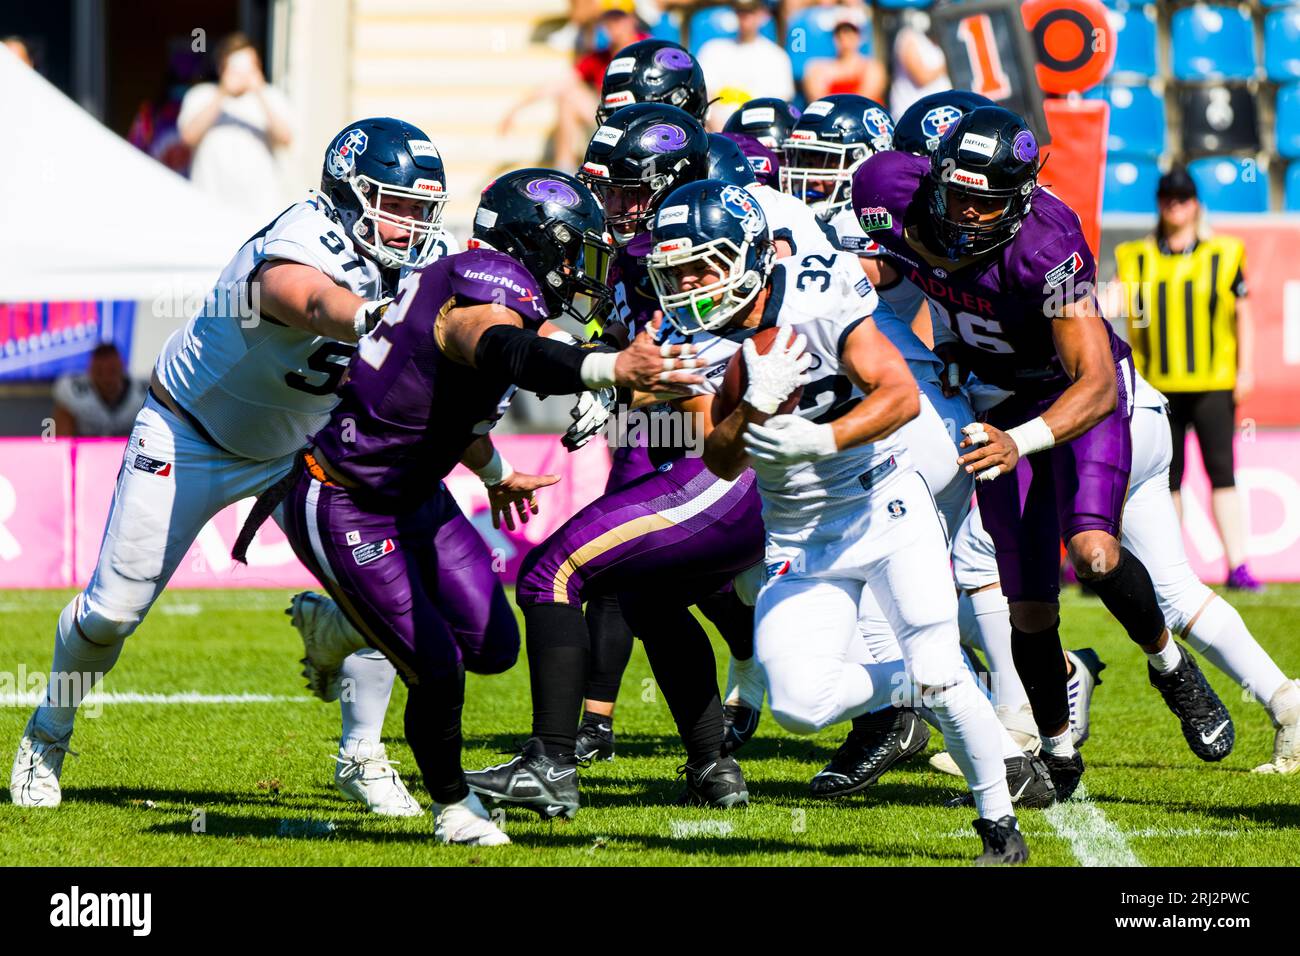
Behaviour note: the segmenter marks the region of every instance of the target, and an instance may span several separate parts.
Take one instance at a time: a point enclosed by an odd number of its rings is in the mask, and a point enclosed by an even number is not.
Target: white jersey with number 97
[[[340,225],[331,217],[328,199],[317,196],[292,206],[244,244],[222,272],[201,311],[167,341],[154,369],[165,388],[226,450],[250,460],[267,461],[292,453],[324,424],[337,401],[336,390],[356,346],[285,325],[259,311],[260,300],[256,281],[249,281],[265,263],[278,259],[315,267],[343,287],[370,301],[385,295],[380,269],[373,261],[360,255]],[[438,246],[442,255],[456,251],[449,235]]]

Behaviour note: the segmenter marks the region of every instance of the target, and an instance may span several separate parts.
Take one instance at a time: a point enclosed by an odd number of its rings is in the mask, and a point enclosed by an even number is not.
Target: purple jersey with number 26
[[[527,327],[535,329],[548,316],[542,294],[533,276],[517,260],[497,251],[473,250],[447,257],[404,279],[399,295],[377,327],[360,342],[340,391],[341,401],[314,442],[337,473],[365,488],[367,493],[412,507],[430,498],[476,437],[487,433],[500,415],[501,405],[514,389],[508,380],[448,359],[439,344],[437,325],[452,308],[496,303],[521,314]]]
[[[891,264],[927,294],[951,330],[961,339],[962,360],[984,381],[1032,398],[1062,392],[1071,382],[1058,357],[1052,333],[1052,316],[1067,304],[1094,293],[1097,269],[1075,213],[1060,199],[1041,187],[1034,191],[1031,210],[1015,237],[986,256],[954,262],[923,252],[917,230],[927,213],[928,159],[890,150],[869,157],[855,173],[852,190],[853,207],[866,232],[890,254]],[[1131,354],[1127,344],[1117,337],[1107,322],[1111,352],[1117,362]]]

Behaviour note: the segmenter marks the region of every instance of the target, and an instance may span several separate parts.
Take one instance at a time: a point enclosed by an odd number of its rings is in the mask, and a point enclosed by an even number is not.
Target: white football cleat
[[[1102,683],[1099,674],[1106,666],[1091,648],[1082,648],[1076,651],[1066,650],[1065,654],[1075,671],[1067,680],[1067,691],[1072,738],[1075,748],[1081,747],[1090,735],[1090,704],[1094,689]]]
[[[436,813],[435,838],[442,843],[476,846],[497,846],[511,843],[508,836],[496,825],[483,806],[477,794],[471,791],[462,801],[444,806],[433,805]]]
[[[1041,740],[1034,721],[1031,708],[1026,704],[1014,712],[1002,706],[996,708],[997,717],[1020,750],[1035,755],[1039,754],[1041,747]],[[932,768],[941,772],[960,777],[963,773],[947,751],[942,751],[931,756],[929,763]]]
[[[1273,757],[1272,761],[1255,768],[1252,772],[1264,774],[1294,774],[1300,771],[1300,681],[1293,680],[1285,682],[1269,702],[1269,710],[1276,728]]]
[[[405,787],[382,746],[372,749],[367,741],[363,741],[354,754],[341,753],[335,756],[337,763],[334,780],[336,786],[346,799],[363,803],[371,811],[379,815],[408,817],[421,816],[424,811]]]
[[[291,617],[292,625],[300,634],[306,655],[301,661],[308,688],[319,699],[329,702],[337,700],[341,692],[341,667],[347,656],[365,646],[364,641],[351,625],[333,600],[315,592],[305,591],[295,595],[285,613]]]
[[[10,790],[12,803],[18,806],[48,808],[57,807],[61,802],[61,789],[59,780],[65,755],[70,753],[77,756],[68,746],[72,732],[55,741],[44,739],[35,728],[35,713],[25,727],[11,771]]]

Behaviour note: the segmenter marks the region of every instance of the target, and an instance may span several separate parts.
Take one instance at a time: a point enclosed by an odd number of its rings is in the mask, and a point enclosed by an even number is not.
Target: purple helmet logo
[[[666,70],[686,70],[692,68],[692,58],[686,51],[671,47],[666,47],[655,52],[652,58],[654,65]]]
[[[578,207],[581,203],[581,199],[578,193],[568,184],[556,179],[536,179],[522,185],[521,190],[527,196],[540,203],[553,203],[566,207]]]
[[[659,123],[648,128],[640,137],[640,143],[648,152],[661,154],[674,152],[683,148],[688,143],[688,135],[685,130],[675,124]]]
[[[1028,130],[1023,130],[1015,135],[1012,146],[1012,154],[1020,162],[1028,163],[1039,155],[1039,147],[1033,133]]]

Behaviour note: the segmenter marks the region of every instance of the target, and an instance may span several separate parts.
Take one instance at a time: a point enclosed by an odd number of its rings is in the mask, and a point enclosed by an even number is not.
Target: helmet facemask
[[[765,236],[743,241],[739,248],[729,238],[721,237],[696,245],[688,237],[668,239],[656,244],[647,261],[648,271],[666,319],[682,334],[689,335],[720,329],[729,324],[736,315],[753,301],[762,287],[771,268],[772,250]],[[700,264],[699,272],[709,272],[721,276],[717,280],[687,291],[679,289],[679,269],[689,264]],[[746,269],[746,263],[751,257],[751,250],[757,253],[753,267]]]
[[[983,254],[999,247],[1015,236],[1030,208],[1030,197],[1036,180],[1029,180],[1018,188],[1002,189],[972,188],[949,179],[941,180],[932,182],[929,199],[930,218],[937,239],[950,259]],[[967,221],[950,218],[950,210],[974,201],[981,218]],[[985,219],[996,212],[996,217]]]
[[[589,231],[578,234],[569,224],[551,218],[542,227],[559,253],[556,266],[540,277],[546,288],[551,321],[580,341],[589,341],[599,336],[613,304],[612,292],[607,282],[615,254],[615,249],[608,236]]]
[[[783,145],[785,163],[780,170],[781,190],[793,196],[810,207],[819,218],[826,220],[852,203],[852,177],[857,168],[873,151],[863,143],[843,144],[819,139],[807,131],[795,130]]]
[[[676,185],[676,168],[670,173],[655,173],[645,180],[626,178],[610,178],[598,164],[586,163],[577,177],[594,192],[606,210],[606,223],[616,246],[625,246],[637,235],[649,231],[650,222],[660,202]],[[611,206],[633,211],[610,213]]]
[[[419,268],[429,263],[435,254],[437,237],[441,229],[441,219],[449,195],[439,180],[418,178],[412,188],[379,182],[368,176],[356,174],[347,180],[362,210],[351,230],[353,240],[367,255],[383,268]],[[421,218],[397,215],[383,209],[384,201],[393,199],[415,200],[425,212]],[[380,225],[395,226],[407,232],[407,245],[403,247],[385,242],[380,235]]]

